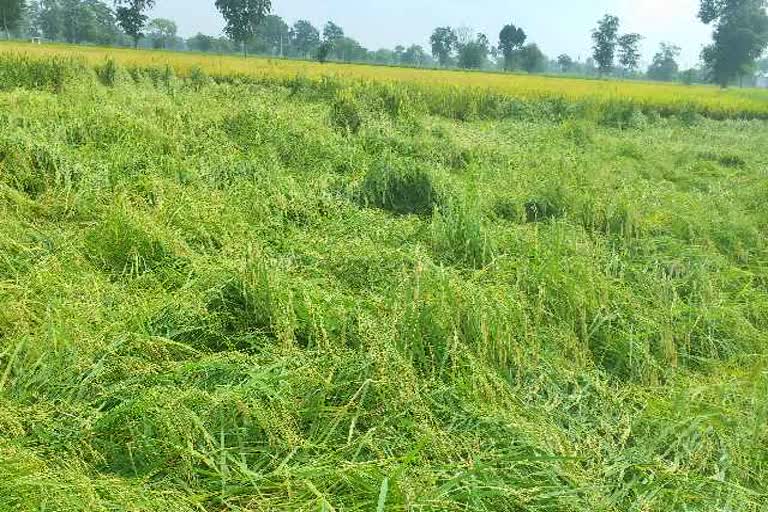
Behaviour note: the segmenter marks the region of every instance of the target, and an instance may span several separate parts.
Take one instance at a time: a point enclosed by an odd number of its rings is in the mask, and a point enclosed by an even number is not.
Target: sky
[[[553,58],[565,52],[576,59],[586,60],[591,54],[591,31],[600,17],[609,12],[622,20],[621,32],[636,32],[643,35],[643,63],[647,66],[662,41],[674,43],[683,49],[679,62],[683,68],[694,66],[698,62],[701,49],[711,38],[711,29],[700,23],[696,17],[699,0],[541,0],[534,2],[527,0],[400,0],[375,1],[353,0],[273,0],[273,12],[283,17],[290,24],[299,19],[307,19],[320,28],[329,19],[343,27],[346,34],[370,49],[416,44],[429,48],[429,36],[434,28],[440,26],[466,26],[488,35],[492,42],[496,42],[501,27],[510,22],[522,27],[528,34],[530,42],[536,42],[546,54]],[[159,0],[151,16],[172,18],[178,23],[180,36],[188,37],[197,33],[220,34],[224,22],[214,6],[214,0]]]

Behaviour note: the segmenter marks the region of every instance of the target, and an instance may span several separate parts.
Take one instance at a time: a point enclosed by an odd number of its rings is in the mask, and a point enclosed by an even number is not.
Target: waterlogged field
[[[126,60],[148,56],[119,51],[109,63],[6,57],[0,67],[0,511],[353,511],[765,511],[768,507],[768,221],[768,123],[753,119],[711,120],[698,111],[666,115],[637,108],[601,111],[553,110],[529,100],[509,110],[486,109],[470,96],[465,110],[437,109],[438,89],[430,97],[403,86],[304,80],[273,82],[221,79],[197,69],[186,74],[161,64],[130,67]],[[696,100],[720,93],[704,88],[678,89]]]
[[[430,96],[436,94],[450,98],[467,95],[480,96],[475,100],[481,103],[489,101],[489,96],[511,96],[517,99],[559,101],[582,104],[594,109],[609,106],[630,104],[647,112],[654,111],[665,113],[696,112],[712,117],[725,118],[739,117],[768,118],[768,91],[753,89],[724,91],[708,86],[689,86],[635,81],[627,82],[472,72],[425,70],[391,67],[341,64],[255,58],[244,59],[236,56],[215,56],[186,53],[150,51],[59,45],[36,45],[14,42],[0,42],[0,52],[12,52],[37,57],[73,57],[92,65],[99,65],[109,58],[124,66],[138,68],[171,66],[178,75],[187,76],[198,69],[218,79],[238,78],[274,82],[284,82],[304,78],[315,80],[326,78],[347,81],[371,81],[392,83],[412,88]]]

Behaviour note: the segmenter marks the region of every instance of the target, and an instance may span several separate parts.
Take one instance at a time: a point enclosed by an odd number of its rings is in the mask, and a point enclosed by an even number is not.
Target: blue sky
[[[682,47],[681,64],[687,67],[696,64],[702,46],[709,41],[711,30],[695,19],[699,0],[541,0],[537,2],[492,0],[395,0],[381,1],[341,0],[273,0],[274,12],[291,23],[299,19],[307,19],[319,26],[330,19],[341,25],[349,35],[371,49],[416,43],[428,47],[428,37],[435,26],[467,26],[486,33],[494,42],[502,25],[512,22],[523,27],[529,35],[530,40],[536,42],[550,57],[565,53],[584,59],[590,55],[590,31],[604,13],[613,13],[622,19],[624,32],[638,32],[644,35],[643,54],[645,61],[649,61],[661,41],[669,41]],[[189,36],[199,32],[216,34],[221,31],[222,21],[214,6],[214,0],[159,0],[152,16],[167,17],[177,20],[181,36]]]

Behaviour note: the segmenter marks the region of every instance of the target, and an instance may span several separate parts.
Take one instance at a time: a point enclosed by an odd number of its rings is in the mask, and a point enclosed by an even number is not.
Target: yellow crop
[[[95,64],[111,58],[120,65],[140,67],[170,65],[182,76],[197,66],[211,76],[243,76],[255,78],[289,79],[299,76],[315,79],[326,77],[341,79],[405,83],[436,88],[472,89],[524,99],[561,98],[571,101],[585,101],[598,103],[625,102],[660,110],[678,111],[687,106],[697,111],[723,116],[730,116],[744,113],[768,118],[768,92],[752,89],[736,90],[723,90],[710,86],[692,86],[635,81],[624,81],[444,70],[431,70],[352,64],[330,63],[322,64],[314,62],[259,58],[244,58],[232,55],[220,56],[187,53],[60,45],[37,45],[15,42],[0,43],[0,52],[24,53],[33,56],[74,56]]]

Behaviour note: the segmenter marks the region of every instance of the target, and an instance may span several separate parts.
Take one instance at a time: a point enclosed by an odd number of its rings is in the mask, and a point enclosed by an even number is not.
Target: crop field
[[[73,57],[93,65],[100,65],[109,58],[124,66],[138,68],[171,66],[178,75],[187,76],[194,70],[202,70],[208,75],[219,79],[232,78],[257,79],[273,83],[291,81],[299,77],[313,79],[327,78],[345,80],[388,82],[411,88],[430,96],[438,94],[443,102],[457,95],[471,94],[483,97],[494,96],[509,96],[529,100],[561,101],[597,109],[607,105],[630,104],[645,111],[658,111],[670,113],[695,112],[718,118],[748,117],[768,119],[768,91],[754,89],[722,91],[713,86],[689,86],[635,81],[629,82],[490,73],[411,69],[394,67],[329,63],[257,58],[244,59],[236,56],[207,56],[191,53],[152,51],[59,45],[40,45],[0,42],[0,52],[12,52],[38,57]]]
[[[757,91],[413,70],[105,50],[1,45],[0,73],[0,511],[258,511],[759,512],[768,510],[768,123],[768,101]]]

